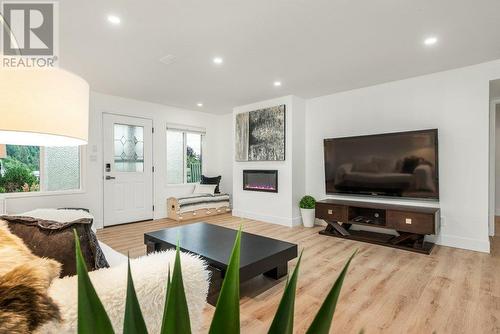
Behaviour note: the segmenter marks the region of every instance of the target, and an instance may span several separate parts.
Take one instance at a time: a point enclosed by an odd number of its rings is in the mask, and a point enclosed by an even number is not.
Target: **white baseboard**
[[[294,227],[298,226],[302,226],[302,220],[301,216],[299,216],[292,219],[292,226]]]
[[[439,245],[452,247],[481,252],[490,253],[490,244],[488,239],[484,240],[462,237],[450,235],[440,235],[436,237],[435,243]]]
[[[102,229],[104,228],[104,224],[102,220],[98,220],[94,219],[93,222],[94,227],[97,229]]]
[[[301,224],[301,220],[300,217],[291,218],[266,215],[251,212],[236,210],[238,209],[233,209],[232,214],[234,216],[251,219],[281,225],[291,227],[296,226]],[[298,218],[298,223],[296,222]]]

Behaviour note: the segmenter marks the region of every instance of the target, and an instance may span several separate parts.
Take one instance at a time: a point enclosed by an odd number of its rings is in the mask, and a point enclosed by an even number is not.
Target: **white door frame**
[[[105,221],[105,199],[104,190],[105,184],[104,180],[105,176],[104,169],[105,160],[104,153],[105,138],[104,133],[104,119],[105,115],[117,116],[128,117],[146,120],[150,120],[152,125],[151,148],[151,164],[153,168],[152,177],[152,190],[152,199],[153,215],[152,219],[154,219],[156,210],[155,185],[155,176],[156,172],[155,165],[155,152],[154,148],[155,128],[155,124],[152,118],[136,116],[137,115],[123,114],[112,112],[101,112],[101,136],[102,140],[101,145],[102,145],[101,160],[101,171],[102,185],[101,189],[102,205],[102,218],[103,216],[102,228],[106,228]]]
[[[490,121],[489,150],[489,216],[489,235],[494,237],[495,233],[496,200],[496,146],[496,106],[500,104],[500,99],[493,99],[490,104],[490,110],[489,117]]]

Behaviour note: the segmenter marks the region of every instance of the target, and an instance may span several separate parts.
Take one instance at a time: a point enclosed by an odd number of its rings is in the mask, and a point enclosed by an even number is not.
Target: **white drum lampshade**
[[[85,80],[69,72],[55,68],[50,69],[38,69],[0,70],[0,144],[44,146],[74,146],[87,144],[88,140],[89,105],[89,85]]]

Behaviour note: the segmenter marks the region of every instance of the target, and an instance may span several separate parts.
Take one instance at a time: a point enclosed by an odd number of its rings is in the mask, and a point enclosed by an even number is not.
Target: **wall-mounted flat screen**
[[[376,196],[400,197],[422,199],[439,199],[438,158],[438,129],[423,130],[351,137],[324,139],[324,155],[326,190],[326,194],[344,194]]]

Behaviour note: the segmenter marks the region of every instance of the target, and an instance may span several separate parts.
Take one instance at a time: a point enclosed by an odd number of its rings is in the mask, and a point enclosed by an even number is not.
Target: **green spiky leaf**
[[[185,293],[182,276],[179,245],[177,245],[174,266],[171,281],[170,278],[170,269],[167,283],[166,304],[163,317],[161,332],[163,334],[187,334],[191,333],[191,330],[189,314]]]
[[[268,333],[271,334],[293,334],[294,310],[296,290],[297,283],[300,264],[302,256],[302,251],[299,258],[289,282],[287,278],[285,290]]]
[[[169,263],[168,267],[167,282],[166,293],[165,306],[165,310],[167,305],[168,299],[168,295],[170,290],[171,278],[170,269],[170,265]]]
[[[219,297],[216,305],[216,309],[210,327],[209,334],[236,334],[240,333],[240,322],[239,301],[240,297],[239,290],[240,280],[239,276],[240,266],[241,226],[240,226],[230,257],[228,267],[226,271]]]
[[[140,307],[135,290],[130,267],[130,259],[128,259],[127,289],[123,332],[125,334],[147,334],[147,329]]]
[[[78,280],[78,334],[96,333],[105,334],[114,333],[114,331],[110,320],[90,280],[80,246],[79,238],[76,230],[74,230],[76,261]]]
[[[166,295],[165,299],[163,316],[162,323],[162,327],[163,329],[163,325],[166,321],[166,311],[169,298],[168,296],[169,296],[171,282],[170,265],[169,263],[168,268],[167,278],[166,291]],[[163,333],[163,331],[160,332]]]
[[[336,306],[341,290],[344,279],[347,273],[348,268],[351,262],[357,251],[355,251],[348,260],[327,296],[320,308],[306,334],[328,334],[331,326]]]

